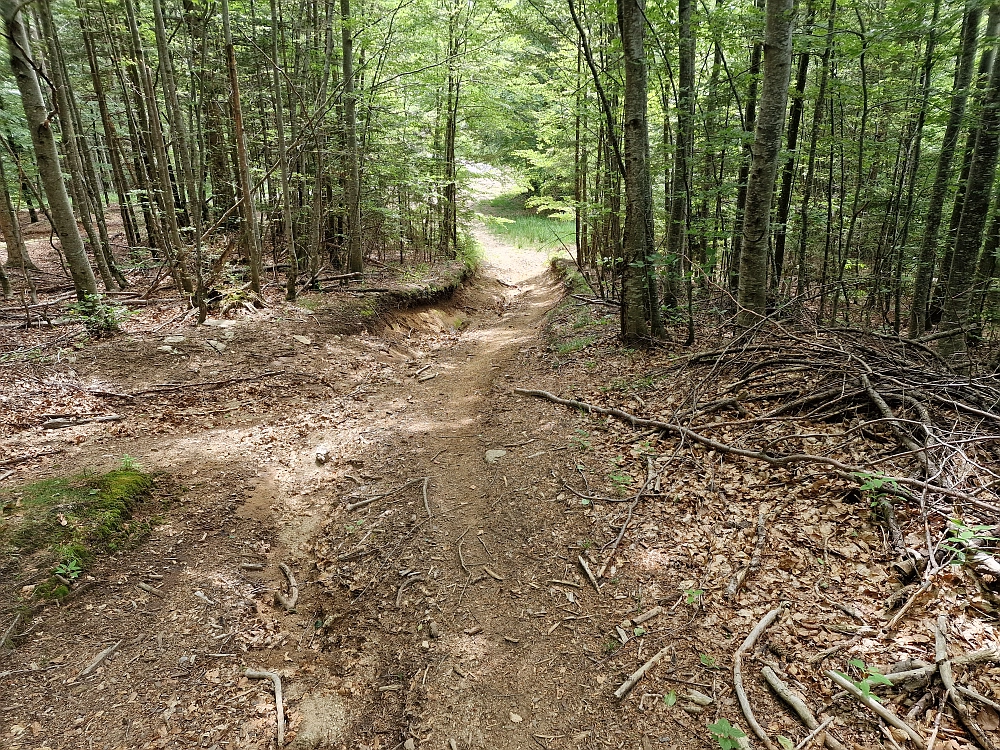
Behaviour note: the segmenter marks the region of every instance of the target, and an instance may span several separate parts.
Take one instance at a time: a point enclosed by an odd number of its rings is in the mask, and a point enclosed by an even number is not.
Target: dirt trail
[[[275,712],[268,684],[247,681],[245,669],[274,669],[283,676],[290,748],[395,748],[410,738],[417,746],[475,748],[639,746],[642,729],[626,725],[609,699],[613,680],[650,656],[640,637],[634,654],[606,646],[616,623],[678,589],[675,582],[650,581],[621,592],[610,580],[600,597],[580,573],[576,556],[612,532],[608,517],[564,491],[564,482],[580,478],[574,416],[555,406],[512,395],[516,384],[559,388],[542,332],[547,313],[560,300],[561,286],[547,271],[544,254],[507,247],[481,229],[486,258],[478,278],[446,304],[396,313],[378,334],[342,337],[326,308],[280,307],[261,319],[119,337],[33,376],[51,383],[67,381],[105,392],[139,392],[155,383],[239,380],[231,386],[114,403],[126,419],[121,425],[86,424],[55,433],[22,430],[4,447],[13,453],[50,453],[20,478],[112,468],[124,453],[163,477],[167,507],[154,502],[142,512],[160,521],[142,547],[109,555],[88,571],[90,590],[61,607],[37,611],[31,629],[0,667],[0,747],[21,748],[273,747]],[[284,582],[277,563],[291,564],[301,591],[296,612],[286,612],[271,599]],[[429,476],[427,517],[419,484],[350,512],[347,504]],[[117,652],[86,678],[80,673],[95,655],[119,641]],[[5,599],[45,570],[3,586]]]

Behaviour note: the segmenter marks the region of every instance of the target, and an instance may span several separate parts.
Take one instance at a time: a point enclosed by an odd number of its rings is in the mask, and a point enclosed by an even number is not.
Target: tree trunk
[[[762,87],[760,105],[753,148],[753,161],[747,182],[747,195],[742,234],[743,244],[740,262],[737,322],[744,326],[753,325],[766,314],[766,276],[771,204],[773,198],[790,80],[794,10],[794,0],[767,0]]]
[[[653,220],[647,113],[647,68],[645,52],[645,0],[618,0],[618,14],[625,64],[624,127],[624,171],[626,203],[622,273],[622,339],[633,344],[647,338],[651,332],[659,334],[659,301],[651,292],[649,265],[653,254]]]
[[[927,307],[937,252],[939,231],[962,121],[964,117],[975,62],[976,42],[983,10],[975,0],[968,4],[963,20],[960,51],[954,78],[954,88],[949,115],[941,145],[933,183],[924,222],[924,231],[917,265],[912,304],[909,320],[908,334],[912,339],[924,334],[927,320]]]
[[[31,55],[31,47],[20,12],[25,6],[12,0],[0,0],[0,10],[5,26],[12,68],[21,97],[35,153],[37,167],[48,201],[53,230],[59,238],[65,254],[78,299],[83,300],[88,295],[94,295],[98,292],[96,282],[73,211],[63,178],[55,140]]]
[[[340,0],[342,39],[343,94],[346,149],[346,191],[345,198],[347,213],[348,257],[348,272],[359,273],[363,271],[363,259],[361,229],[359,156],[356,128],[357,124],[353,58],[353,26],[351,17],[350,0]]]
[[[283,237],[287,254],[289,267],[286,285],[286,299],[293,302],[296,297],[296,284],[298,272],[298,262],[295,249],[287,159],[287,149],[285,139],[282,86],[278,63],[278,20],[276,0],[270,0],[271,20],[271,44],[273,80],[273,96],[277,137],[278,160],[280,172],[282,201]]]
[[[783,274],[788,218],[789,218],[794,177],[797,160],[798,137],[803,112],[810,55],[807,47],[799,56],[796,77],[795,90],[789,112],[786,145],[788,153],[784,158],[781,185],[777,209],[774,244],[773,274],[770,285],[775,291],[779,290]],[[815,12],[813,0],[809,0],[804,32],[811,36]]]
[[[227,66],[231,91],[231,103],[236,151],[237,173],[240,187],[241,227],[244,249],[249,263],[252,291],[259,295],[261,291],[261,257],[255,205],[250,181],[248,157],[245,137],[237,67],[230,23],[229,0],[222,0],[222,10]]]
[[[753,45],[748,72],[750,79],[743,118],[743,156],[737,180],[737,198],[732,251],[729,272],[729,289],[735,293],[739,286],[739,279],[743,241],[743,231],[749,174],[754,157],[751,139],[756,130],[757,103],[763,44],[758,40]],[[756,9],[764,9],[766,0],[755,0]]]
[[[943,324],[946,329],[958,327],[967,322],[973,295],[977,261],[982,241],[996,169],[1000,137],[1000,58],[995,58],[988,88],[984,98],[977,139],[970,166],[961,219],[959,224],[943,312]],[[965,350],[965,335],[961,334],[941,339],[940,350],[945,354],[956,354]]]
[[[18,217],[9,192],[5,170],[2,159],[0,159],[0,231],[2,231],[7,251],[7,267],[29,271],[38,270],[30,258],[20,229]]]

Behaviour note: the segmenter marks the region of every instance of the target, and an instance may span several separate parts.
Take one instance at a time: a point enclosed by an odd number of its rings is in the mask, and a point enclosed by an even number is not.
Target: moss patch
[[[150,522],[132,520],[133,510],[153,489],[153,479],[137,469],[122,469],[103,474],[84,474],[67,478],[46,479],[0,493],[0,577],[38,580],[38,573],[48,573],[34,591],[35,595],[57,597],[68,592],[56,573],[69,580],[79,577],[98,554],[130,548],[147,535],[150,529]]]

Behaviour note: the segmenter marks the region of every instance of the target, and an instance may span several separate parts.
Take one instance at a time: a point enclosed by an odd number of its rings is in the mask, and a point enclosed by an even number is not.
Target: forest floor
[[[151,522],[148,536],[132,549],[108,553],[91,566],[65,601],[26,610],[23,603],[48,571],[25,565],[0,585],[0,634],[17,615],[13,649],[0,652],[0,748],[267,748],[275,745],[276,713],[271,682],[244,676],[247,669],[274,671],[282,680],[288,748],[723,748],[728,721],[749,733],[732,685],[737,650],[755,625],[777,609],[777,618],[742,666],[748,699],[769,736],[797,744],[810,734],[761,680],[760,667],[770,664],[854,748],[907,742],[824,676],[827,667],[851,672],[859,683],[901,661],[933,664],[936,617],[950,617],[951,656],[999,646],[989,598],[960,567],[936,577],[931,595],[914,596],[905,618],[890,627],[885,603],[902,589],[891,568],[894,553],[878,519],[852,483],[812,466],[798,472],[726,456],[612,419],[513,392],[515,388],[538,389],[647,414],[665,414],[705,382],[702,374],[676,367],[680,350],[626,351],[616,343],[616,311],[570,298],[543,253],[510,248],[480,229],[486,258],[479,273],[446,301],[390,312],[374,307],[344,309],[349,293],[313,294],[197,327],[168,308],[135,316],[121,335],[63,351],[58,358],[19,356],[4,363],[0,471],[5,512],[16,514],[19,488],[36,479],[138,466],[156,477],[156,488],[136,513]],[[904,692],[877,688],[900,714],[919,702],[908,721],[927,737],[937,717],[939,692],[927,692],[925,682]],[[1000,670],[990,658],[958,671],[964,684],[1000,701]],[[803,437],[808,448],[839,444],[845,428],[821,422]],[[47,431],[39,423],[57,414],[120,417]],[[939,747],[971,747],[961,727],[949,717],[939,727]],[[626,678],[656,654],[661,659],[622,701],[613,695]],[[912,508],[900,512],[908,543],[918,547],[925,530]],[[274,595],[289,592],[281,564],[295,577],[298,599],[291,612]],[[977,703],[975,720],[995,733],[998,713]],[[39,352],[51,352],[56,333],[37,332]],[[756,558],[737,595],[724,590]],[[713,347],[732,334],[701,331]],[[114,653],[88,672],[95,657],[117,643]],[[357,317],[366,313],[379,319],[358,332]],[[722,431],[729,424],[720,412],[709,418]],[[721,375],[708,391],[726,389]]]

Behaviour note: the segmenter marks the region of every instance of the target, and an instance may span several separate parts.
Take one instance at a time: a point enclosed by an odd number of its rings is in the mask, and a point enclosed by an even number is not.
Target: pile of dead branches
[[[761,462],[786,469],[794,476],[814,478],[816,472],[850,481],[860,493],[867,492],[882,515],[901,568],[928,581],[958,555],[983,577],[984,587],[994,590],[1000,583],[1000,562],[992,555],[1000,509],[1000,376],[968,377],[956,373],[927,343],[851,329],[824,329],[805,336],[779,327],[763,327],[735,335],[725,347],[683,356],[650,374],[655,379],[689,383],[682,399],[662,414],[632,414],[612,404],[588,403],[543,391],[517,388],[516,392],[622,420],[648,435],[658,433],[724,456]],[[907,548],[896,516],[901,510],[926,531],[923,549]]]

